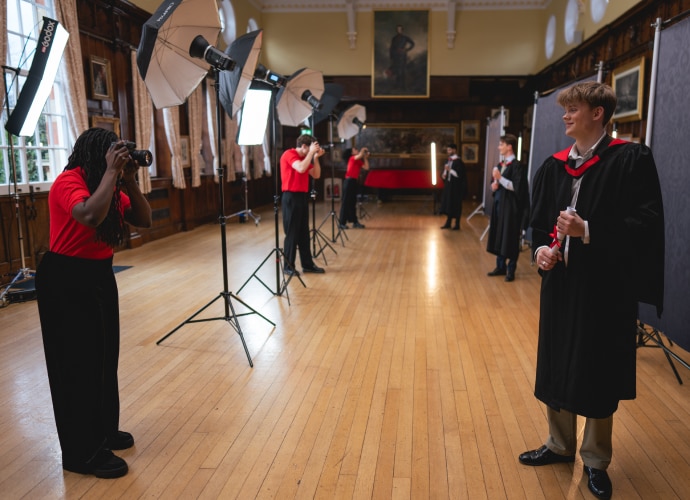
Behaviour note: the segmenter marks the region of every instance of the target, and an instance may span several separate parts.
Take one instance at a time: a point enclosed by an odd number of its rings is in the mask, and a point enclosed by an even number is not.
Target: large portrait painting
[[[429,97],[429,10],[408,10],[406,11],[374,11],[374,46],[372,80],[372,97]]]
[[[368,124],[354,139],[358,148],[366,146],[371,153],[372,157],[424,157],[429,155],[431,150],[430,144],[435,141],[437,151],[445,151],[444,147],[457,142],[459,128],[457,124]]]

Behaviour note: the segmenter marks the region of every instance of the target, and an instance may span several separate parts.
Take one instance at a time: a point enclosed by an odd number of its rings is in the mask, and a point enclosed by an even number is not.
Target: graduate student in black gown
[[[457,153],[457,144],[449,144],[446,148],[448,157],[441,175],[443,182],[443,187],[440,208],[440,214],[446,215],[446,220],[441,229],[447,229],[460,230],[460,220],[462,213],[462,202],[466,192],[467,186],[467,182],[465,166],[462,160]],[[455,220],[454,224],[451,223]]]
[[[510,133],[500,137],[498,147],[500,155],[503,159],[500,164],[494,167],[492,171],[492,185],[493,201],[487,245],[487,251],[496,255],[496,268],[487,274],[490,276],[505,276],[505,281],[510,282],[514,280],[517,263],[520,251],[522,230],[526,227],[529,210],[529,194],[527,172],[527,167],[516,158],[517,138]]]
[[[565,89],[558,95],[558,102],[564,109],[565,134],[576,141],[573,146],[548,158],[535,174],[532,190],[532,214],[533,254],[541,279],[539,333],[535,389],[535,396],[546,405],[549,433],[544,445],[518,456],[524,465],[535,466],[575,461],[577,441],[576,415],[585,417],[584,431],[579,451],[590,490],[597,498],[608,499],[612,494],[612,484],[607,472],[613,454],[612,437],[613,416],[621,400],[630,400],[636,397],[636,335],[638,301],[655,305],[660,316],[663,304],[664,220],[661,189],[652,152],[644,145],[614,139],[607,134],[605,128],[616,107],[616,97],[610,85],[587,81]]]

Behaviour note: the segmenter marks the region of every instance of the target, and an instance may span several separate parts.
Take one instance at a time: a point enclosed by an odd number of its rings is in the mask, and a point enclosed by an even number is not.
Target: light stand
[[[159,344],[183,326],[189,323],[223,320],[229,323],[237,332],[242,342],[250,367],[254,367],[239,321],[239,316],[256,314],[275,327],[275,324],[229,291],[228,275],[226,224],[226,217],[224,213],[224,165],[219,160],[218,175],[219,197],[219,214],[218,218],[221,232],[221,243],[223,278],[223,291],[212,300],[155,343]],[[217,148],[218,154],[222,150],[221,123],[221,109],[219,93],[219,79],[220,69],[213,67],[215,81],[214,86],[216,94]],[[201,319],[194,319],[201,313],[219,299],[224,299],[225,316]],[[232,303],[233,299],[247,308],[251,312],[237,314]]]
[[[280,296],[285,292],[289,305],[290,302],[288,290],[288,286],[293,276],[296,276],[305,289],[306,285],[299,275],[295,273],[291,274],[285,280],[285,275],[283,271],[284,254],[283,250],[280,246],[279,235],[279,201],[280,197],[278,193],[278,167],[277,154],[275,142],[276,132],[276,91],[277,87],[270,85],[271,90],[269,111],[271,114],[271,123],[269,143],[271,148],[272,162],[276,170],[274,173],[274,195],[273,199],[275,230],[275,243],[274,247],[249,277],[239,289],[238,294],[247,285],[252,278],[256,279],[268,290],[275,295]],[[258,272],[271,257],[275,256],[276,287],[274,291],[258,276]]]
[[[313,258],[317,258],[318,256],[323,254],[324,261],[327,265],[327,261],[323,253],[325,248],[330,248],[337,256],[337,253],[333,247],[328,241],[327,237],[320,231],[320,226],[316,228],[316,204],[317,192],[315,188],[316,184],[315,179],[312,178],[310,194],[312,213],[312,228],[310,231],[310,238],[312,241],[312,254]],[[311,129],[313,134],[316,121],[315,118],[316,107],[312,108],[311,121]],[[317,252],[317,243],[319,247]],[[332,195],[330,199],[334,199]]]
[[[7,135],[9,147],[9,157],[14,194],[8,193],[10,198],[14,199],[15,213],[16,218],[21,267],[9,284],[0,293],[0,307],[4,307],[14,300],[15,295],[20,298],[17,302],[35,299],[35,289],[29,290],[23,290],[20,295],[10,290],[17,284],[32,279],[36,272],[26,267],[21,211],[20,210],[20,198],[17,185],[17,179],[16,160],[14,152],[13,140],[9,131],[7,131]],[[18,76],[19,70],[15,68],[10,68],[3,65],[3,78],[5,85],[5,99],[7,116],[10,116],[9,94],[8,87],[6,80],[6,70],[11,70]]]
[[[261,219],[260,215],[254,214],[248,205],[248,185],[246,172],[243,172],[242,180],[244,187],[244,194],[245,206],[244,210],[235,213],[227,216],[228,219],[236,216],[240,216],[247,215],[253,219],[257,227]]]
[[[331,161],[331,209],[324,219],[319,227],[319,230],[330,218],[331,222],[331,230],[332,242],[336,242],[339,237],[344,248],[344,243],[343,234],[349,240],[346,233],[341,226],[338,215],[335,210],[335,194],[334,190],[335,182],[335,166],[333,161]],[[332,114],[329,114],[328,118],[329,122],[328,126],[329,150],[332,151],[334,146],[333,139],[333,133]],[[343,202],[341,192],[341,203]],[[338,229],[336,234],[336,228]]]

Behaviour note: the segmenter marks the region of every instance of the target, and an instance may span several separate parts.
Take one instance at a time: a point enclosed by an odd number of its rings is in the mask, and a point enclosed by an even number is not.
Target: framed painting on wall
[[[479,141],[479,120],[463,120],[461,124],[462,135],[461,140],[464,142]]]
[[[629,121],[642,119],[642,107],[643,103],[642,84],[644,77],[644,57],[638,60],[615,69],[612,75],[612,87],[617,97],[617,106],[611,119],[615,121]]]
[[[463,162],[469,164],[478,163],[479,159],[479,144],[462,144],[461,149],[461,157]]]
[[[458,126],[454,124],[378,124],[370,123],[353,140],[357,148],[366,146],[371,153],[372,157],[424,157],[430,154],[430,146],[432,142],[436,143],[437,151],[441,151],[448,144],[457,143],[458,133]]]
[[[372,97],[429,97],[429,10],[408,10],[400,11],[386,10],[384,11],[374,11],[374,21],[372,85]]]
[[[91,116],[91,127],[97,127],[102,128],[114,132],[120,138],[120,122],[118,118],[107,117],[101,116]]]
[[[113,100],[112,76],[110,62],[109,60],[95,56],[91,56],[89,65],[90,69],[91,83],[91,96],[93,99],[106,100]]]

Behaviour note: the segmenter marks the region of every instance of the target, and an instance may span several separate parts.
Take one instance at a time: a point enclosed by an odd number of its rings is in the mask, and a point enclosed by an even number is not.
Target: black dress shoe
[[[315,265],[311,266],[313,267],[307,267],[303,268],[303,272],[308,273],[312,273],[321,274],[325,273],[325,270]]]
[[[128,465],[123,459],[113,454],[111,450],[101,449],[92,460],[86,463],[75,464],[63,461],[63,469],[72,472],[89,475],[93,475],[99,478],[112,479],[121,477],[127,474],[128,470]]]
[[[539,466],[557,463],[572,463],[575,459],[574,455],[560,455],[552,451],[544,445],[537,449],[525,452],[519,455],[519,460],[522,464],[532,466]]]
[[[460,226],[458,225],[454,226],[453,225],[452,230],[460,230]]]
[[[606,500],[610,499],[612,495],[612,484],[606,470],[593,468],[585,465],[584,470],[588,477],[588,489],[598,498]]]
[[[106,445],[105,447],[111,450],[122,450],[130,448],[134,445],[134,439],[131,433],[122,431],[118,431],[116,435],[107,438]]]
[[[350,228],[345,224],[338,223],[338,228],[342,230],[346,230]]]
[[[506,269],[503,269],[496,267],[494,270],[486,274],[489,276],[503,276],[507,274],[507,273]]]
[[[515,276],[514,273],[507,273],[505,279],[506,282],[511,282],[515,280]]]
[[[446,224],[442,226],[441,225],[441,229],[450,229],[451,227],[451,225],[450,224]]]
[[[353,228],[364,229],[365,227],[366,226],[358,222],[354,222],[356,223],[353,223]]]

